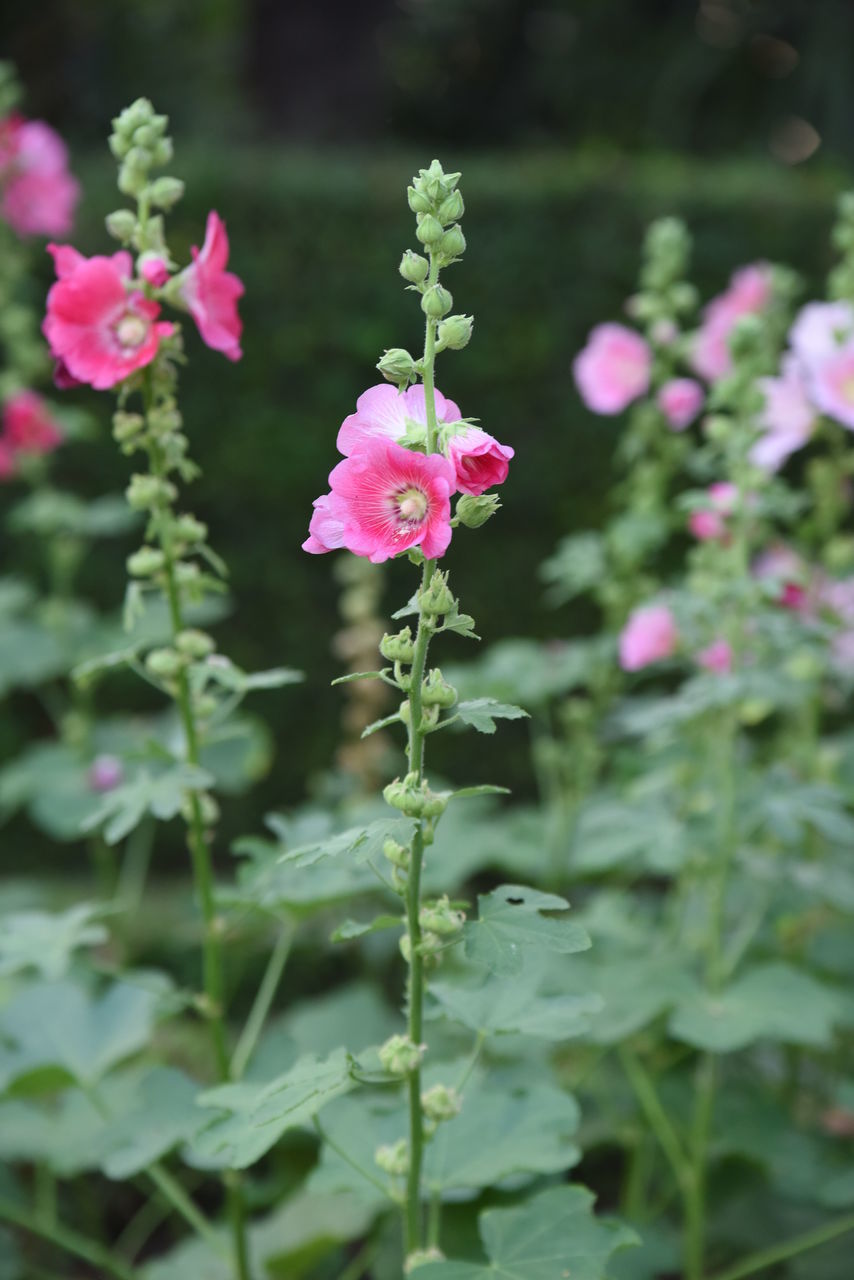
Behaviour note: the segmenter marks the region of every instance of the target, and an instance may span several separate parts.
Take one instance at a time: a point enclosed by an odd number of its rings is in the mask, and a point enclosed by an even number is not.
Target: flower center
[[[121,318],[116,327],[116,338],[123,349],[136,349],[144,342],[147,336],[149,325],[145,319],[129,311]]]
[[[413,487],[409,487],[399,492],[395,497],[399,519],[407,523],[412,524],[420,523],[426,515],[428,504],[427,498],[423,491]]]

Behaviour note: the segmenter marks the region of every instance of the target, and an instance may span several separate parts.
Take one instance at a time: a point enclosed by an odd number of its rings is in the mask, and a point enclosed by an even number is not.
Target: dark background
[[[706,293],[720,289],[734,266],[756,257],[788,259],[816,284],[829,263],[828,228],[854,152],[854,4],[849,0],[527,0],[287,0],[216,0],[194,4],[165,0],[44,0],[2,8],[2,53],[18,64],[29,114],[46,118],[67,137],[85,192],[74,240],[84,252],[105,251],[102,216],[120,204],[106,142],[110,117],[140,93],[171,116],[177,156],[170,170],[187,181],[187,196],[170,221],[170,244],[179,260],[202,236],[206,211],[213,206],[227,219],[234,268],[246,282],[244,360],[234,367],[191,335],[181,398],[195,454],[205,470],[192,501],[232,569],[236,610],[220,630],[223,648],[250,669],[283,663],[305,669],[307,685],[268,696],[262,706],[279,744],[275,770],[247,814],[237,805],[236,827],[270,806],[295,801],[332,759],[341,703],[329,638],[339,625],[331,561],[301,553],[312,499],[325,489],[338,426],[363,389],[379,379],[372,367],[384,347],[420,342],[420,312],[395,271],[402,250],[415,244],[404,192],[410,174],[437,154],[448,168],[462,168],[469,251],[448,278],[458,309],[475,314],[475,338],[466,352],[441,358],[438,386],[517,452],[500,515],[485,534],[459,534],[451,558],[457,591],[487,640],[520,633],[559,638],[590,625],[584,610],[552,612],[544,604],[536,568],[562,534],[603,520],[618,422],[587,414],[574,391],[570,362],[591,323],[616,316],[633,285],[644,223],[662,212],[682,213],[697,234],[696,277]],[[129,466],[108,439],[109,395],[88,400],[105,427],[100,442],[67,448],[59,464],[62,481],[89,495],[123,487]],[[87,563],[84,587],[107,607],[124,594],[124,556],[102,548]],[[403,564],[387,571],[389,612],[410,594],[412,569]],[[516,787],[528,785],[520,762]]]

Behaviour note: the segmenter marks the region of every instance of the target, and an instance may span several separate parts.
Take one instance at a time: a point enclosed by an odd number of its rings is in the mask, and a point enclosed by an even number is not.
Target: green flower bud
[[[127,209],[118,209],[106,216],[105,223],[107,231],[110,236],[123,243],[129,243],[137,227],[137,219],[135,214]]]
[[[419,915],[419,921],[423,930],[431,932],[441,936],[452,936],[460,931],[465,922],[465,913],[451,908],[447,895],[430,904],[425,904],[421,909]]]
[[[407,199],[411,211],[417,214],[425,214],[431,211],[431,202],[423,193],[418,191],[413,186],[407,187]]]
[[[411,663],[414,657],[414,644],[410,627],[408,625],[393,636],[385,632],[380,642],[379,649],[381,654],[388,660],[394,662]]]
[[[467,346],[471,338],[473,327],[473,317],[461,315],[449,315],[439,323],[437,334],[439,346],[452,350],[460,350]]]
[[[440,669],[435,668],[430,670],[429,674],[422,684],[422,702],[425,707],[449,708],[453,706],[457,699],[457,691],[444,680]]]
[[[124,443],[140,432],[144,426],[144,419],[142,415],[135,413],[128,413],[118,410],[113,416],[113,435],[115,440],[120,443]]]
[[[400,703],[398,712],[401,722],[408,727],[411,723],[411,706],[409,700],[407,699]]]
[[[422,1094],[421,1099],[422,1108],[427,1118],[437,1123],[453,1119],[459,1114],[462,1108],[462,1098],[456,1090],[437,1083]]]
[[[436,569],[427,587],[419,589],[417,596],[417,600],[420,612],[428,617],[437,617],[447,613],[454,607],[455,599],[447,584],[447,574]]]
[[[202,821],[208,827],[215,825],[219,818],[220,814],[219,806],[213,796],[207,793],[197,793],[197,797],[201,811]],[[182,805],[182,816],[189,825],[193,819],[193,803],[189,794]],[[225,923],[220,916],[213,921],[213,928],[221,937],[225,931]]]
[[[500,500],[496,494],[484,494],[477,496],[465,494],[458,499],[455,511],[455,515],[462,525],[472,529],[479,528],[489,520],[501,507]]]
[[[134,510],[148,510],[166,501],[174,500],[177,495],[175,487],[169,482],[148,474],[136,474],[131,477],[130,483],[126,491],[126,497],[129,504]]]
[[[421,303],[422,310],[429,318],[439,319],[448,313],[453,305],[452,294],[442,286],[437,284],[427,289],[422,296]]]
[[[193,700],[193,708],[196,715],[203,720],[208,719],[217,711],[219,704],[216,698],[210,694],[197,695]]]
[[[378,1050],[378,1056],[381,1064],[386,1072],[393,1075],[405,1076],[410,1074],[420,1066],[426,1050],[426,1045],[417,1045],[406,1036],[397,1034],[390,1037]]]
[[[175,537],[186,543],[192,544],[204,541],[208,532],[207,526],[190,514],[185,514],[177,517],[173,526]]]
[[[126,564],[128,572],[132,577],[147,577],[159,572],[165,564],[165,557],[163,552],[154,547],[144,546],[128,557]]]
[[[149,198],[153,206],[168,211],[183,197],[185,186],[181,180],[173,177],[161,176],[152,183],[149,189]]]
[[[423,244],[429,247],[435,245],[442,239],[444,232],[442,225],[432,214],[426,213],[419,216],[415,234],[417,239]]]
[[[404,1264],[404,1275],[408,1276],[421,1267],[432,1262],[443,1262],[446,1256],[437,1246],[432,1246],[426,1249],[417,1250],[407,1255]]]
[[[447,263],[456,260],[466,251],[466,241],[462,230],[458,225],[454,225],[446,231],[438,245],[438,251]]]
[[[202,659],[214,652],[216,646],[212,637],[199,629],[188,628],[180,632],[175,638],[175,646],[181,654],[197,660]]]
[[[378,1147],[374,1156],[375,1162],[382,1171],[392,1176],[404,1177],[408,1173],[409,1165],[409,1158],[408,1145],[405,1139],[401,1139],[393,1144],[384,1144]]]
[[[160,132],[154,123],[149,123],[141,126],[134,130],[133,137],[133,142],[134,146],[146,149],[150,149],[154,147],[161,136]]]
[[[154,146],[152,159],[155,166],[162,166],[170,163],[173,158],[174,152],[171,138],[164,137]]]
[[[464,204],[462,193],[458,190],[454,190],[443,200],[437,211],[437,218],[445,226],[458,221],[464,213]]]
[[[387,860],[394,866],[405,871],[409,869],[411,854],[410,848],[401,844],[392,838],[388,838],[384,843],[383,848],[383,853]]]
[[[150,651],[145,660],[146,669],[158,679],[175,679],[185,667],[185,659],[172,648],[161,648]]]
[[[420,781],[416,773],[410,771],[403,780],[396,779],[385,787],[383,794],[386,803],[402,812],[407,816],[415,818],[440,816],[447,806],[447,799],[430,791],[426,784]]]
[[[431,931],[424,930],[417,950],[423,958],[426,966],[435,968],[440,963],[441,955],[445,945],[441,936]]]
[[[376,366],[386,380],[398,384],[411,382],[415,380],[417,376],[414,358],[405,349],[393,348],[385,351]]]
[[[399,269],[400,274],[407,282],[415,284],[421,283],[427,276],[429,272],[429,264],[427,259],[411,250],[407,250],[402,257]]]

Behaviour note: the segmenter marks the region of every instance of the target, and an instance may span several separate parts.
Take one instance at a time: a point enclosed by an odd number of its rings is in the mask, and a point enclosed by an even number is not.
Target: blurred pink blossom
[[[64,437],[60,427],[43,398],[32,390],[22,390],[12,395],[3,406],[2,419],[2,443],[14,455],[18,453],[39,455],[54,451],[62,442]]]
[[[732,669],[732,662],[733,658],[731,646],[725,639],[719,638],[698,652],[696,658],[698,665],[710,672],[718,674],[728,674]]]
[[[769,472],[777,472],[789,456],[805,445],[811,436],[815,422],[815,412],[807,397],[807,392],[798,358],[790,353],[783,357],[780,376],[759,378],[758,386],[766,399],[758,421],[763,433],[751,449],[750,458],[755,465]]]
[[[702,387],[696,380],[689,378],[675,378],[664,383],[657,394],[657,402],[671,429],[675,431],[682,431],[696,418],[703,406],[705,395]]]
[[[0,125],[0,214],[20,236],[37,235],[65,236],[70,232],[75,207],[79,196],[79,185],[69,172],[67,149],[58,134],[44,122],[10,117]]]
[[[716,482],[707,489],[708,506],[691,512],[688,522],[689,529],[699,541],[724,541],[728,536],[727,520],[735,509],[738,498],[738,488],[729,482]]]
[[[597,413],[607,415],[618,414],[633,401],[647,392],[650,383],[651,353],[647,342],[634,331],[616,323],[605,323],[594,327],[583,350],[576,357],[573,364],[574,376],[581,396],[588,408]]]
[[[702,323],[695,337],[691,360],[694,370],[709,382],[714,382],[731,372],[732,362],[729,347],[729,338],[738,320],[747,315],[760,313],[771,300],[771,274],[769,265],[761,262],[742,267],[734,273],[726,290],[711,300],[704,309]]]
[[[653,604],[633,610],[619,638],[619,655],[621,667],[627,671],[635,671],[674,654],[678,641],[678,633],[672,613],[665,605]]]

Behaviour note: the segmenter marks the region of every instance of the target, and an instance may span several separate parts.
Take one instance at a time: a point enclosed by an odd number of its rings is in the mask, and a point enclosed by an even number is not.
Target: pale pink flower
[[[70,232],[74,210],[79,196],[79,186],[68,170],[67,148],[57,133],[42,121],[25,121],[15,118],[5,122],[2,143],[0,147],[2,170],[0,177],[0,214],[19,235],[43,235],[64,236]]]
[[[694,370],[709,382],[714,382],[731,372],[732,362],[728,340],[739,319],[747,315],[759,313],[766,307],[771,297],[771,274],[767,264],[755,263],[741,268],[734,273],[726,290],[709,302],[704,310],[702,324],[695,336],[691,360]]]
[[[796,356],[788,354],[783,358],[780,377],[765,377],[758,379],[758,386],[765,398],[764,407],[757,421],[763,433],[750,450],[750,459],[757,466],[768,472],[776,472],[791,455],[805,445],[811,436],[815,421],[815,412],[808,400],[799,362]]]
[[[725,639],[719,638],[698,652],[696,658],[698,665],[707,671],[718,674],[728,674],[732,669],[732,650],[730,645]]]
[[[632,612],[619,638],[619,650],[620,664],[625,671],[635,671],[672,655],[678,643],[678,633],[672,613],[666,606],[653,604],[639,608]]]
[[[597,413],[607,415],[619,414],[633,401],[646,393],[649,388],[652,358],[649,346],[639,334],[619,324],[605,323],[594,327],[583,350],[574,358],[573,369],[576,383],[581,396],[588,408]]]
[[[339,431],[336,446],[346,457],[367,438],[382,437],[398,442],[407,434],[411,424],[422,427],[427,425],[424,386],[419,383],[402,393],[386,382],[372,387],[358,397],[356,412],[345,419]],[[437,390],[435,394],[436,413],[439,424],[458,421],[462,418],[459,408],[453,401],[447,399]]]
[[[789,345],[806,370],[810,371],[819,362],[834,354],[854,330],[854,309],[847,301],[829,302],[811,302],[801,308],[790,330]]]
[[[124,770],[122,762],[118,757],[108,754],[103,754],[96,757],[90,768],[88,778],[90,790],[100,793],[107,792],[116,788],[124,780]]]
[[[47,312],[42,328],[54,356],[61,362],[65,374],[97,389],[110,388],[151,362],[156,356],[160,341],[174,332],[172,323],[157,320],[160,310],[159,304],[128,288],[132,267],[131,255],[121,250],[111,257],[97,256],[87,259],[71,247],[50,244],[47,249],[53,256],[58,278],[48,293]]]
[[[500,444],[489,434],[474,426],[466,425],[448,438],[445,451],[455,470],[457,490],[462,493],[477,496],[505,481],[509,469],[509,461],[514,457],[514,449]]]
[[[811,392],[813,400],[820,410],[849,429],[854,429],[854,339],[849,339],[844,346],[838,348],[836,352],[814,363],[811,369]]]
[[[14,454],[21,453],[33,455],[41,455],[52,451],[62,443],[64,437],[62,431],[43,398],[31,390],[23,390],[16,393],[4,404],[2,413],[3,443]]]
[[[456,483],[452,464],[441,454],[424,455],[407,449],[384,437],[364,439],[349,457],[345,457],[329,475],[331,493],[317,501],[308,538],[302,548],[315,554],[342,546],[378,564],[418,544],[428,560],[442,556],[451,539],[450,496]]]
[[[657,395],[657,404],[664,415],[670,428],[675,431],[682,431],[695,420],[703,405],[705,397],[703,389],[696,380],[689,378],[673,378],[662,385]]]
[[[224,223],[214,210],[208,214],[205,240],[201,250],[192,246],[193,263],[180,276],[180,294],[194,319],[204,342],[212,349],[219,351],[232,361],[240,359],[242,354],[240,343],[242,324],[237,308],[237,301],[245,292],[243,282],[234,274],[226,270],[229,254],[229,244]]]
[[[718,482],[708,487],[707,492],[708,506],[691,512],[688,523],[690,531],[699,541],[724,541],[728,536],[727,521],[735,509],[738,497],[738,491],[735,485],[727,482]]]

